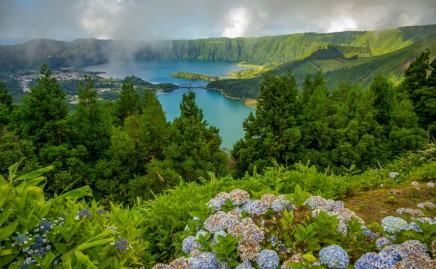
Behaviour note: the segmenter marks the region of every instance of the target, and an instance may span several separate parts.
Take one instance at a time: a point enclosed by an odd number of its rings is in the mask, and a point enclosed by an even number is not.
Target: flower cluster
[[[354,265],[356,269],[381,268],[435,268],[436,261],[430,259],[427,253],[427,246],[416,240],[409,240],[400,244],[390,245],[385,247],[378,253],[366,253],[359,258]]]
[[[248,201],[250,198],[249,194],[246,191],[238,189],[233,189],[229,194],[229,199],[232,201],[233,205],[241,205]]]
[[[187,254],[194,250],[195,249],[200,248],[201,245],[197,242],[195,237],[193,236],[189,236],[185,238],[182,243],[182,251]]]
[[[349,225],[351,229],[347,229],[350,220],[354,219],[361,223],[360,232],[365,236],[357,238],[373,245],[379,252],[372,252],[364,254],[355,262],[354,267],[358,269],[401,268],[435,268],[434,261],[429,258],[427,246],[419,241],[411,240],[398,244],[393,244],[402,238],[398,233],[407,230],[413,230],[420,231],[418,225],[413,221],[409,223],[402,219],[391,216],[384,218],[382,222],[383,233],[381,235],[370,230],[354,212],[346,208],[342,202],[325,199],[319,196],[312,196],[303,203],[308,207],[295,208],[284,196],[276,196],[272,194],[265,194],[259,200],[251,199],[247,192],[237,189],[228,193],[220,192],[207,205],[214,208],[214,212],[202,223],[198,217],[195,221],[198,226],[196,235],[187,236],[182,243],[182,251],[187,255],[174,260],[167,265],[163,264],[156,264],[152,269],[194,269],[198,268],[211,269],[233,268],[240,269],[274,269],[279,268],[281,263],[281,269],[291,269],[291,263],[302,263],[304,267],[309,266],[323,266],[327,268],[347,268],[350,264],[348,253],[340,246],[334,244],[323,248],[318,252],[309,253],[301,248],[288,243],[288,238],[281,234],[288,229],[294,229],[292,225],[307,225],[316,218],[321,211],[337,216],[338,233],[356,233],[355,226]],[[224,236],[231,235],[239,240],[235,243],[231,258],[223,258],[220,252],[222,248],[219,235]],[[435,223],[436,219],[424,218],[422,211],[400,207],[396,212],[409,214],[420,218],[412,219],[424,222]],[[350,250],[350,256],[355,257],[356,253]],[[292,223],[287,219],[290,215],[292,219]],[[287,212],[294,210],[293,214]],[[202,252],[212,250],[214,252]],[[436,250],[436,239],[434,243]]]
[[[257,259],[257,264],[259,265],[260,269],[276,269],[280,262],[280,259],[278,255],[275,251],[267,249],[265,249],[261,251]]]
[[[120,237],[115,243],[115,246],[116,250],[123,251],[125,252],[129,250],[130,248],[129,242],[125,239]]]
[[[419,182],[415,181],[412,181],[411,184],[416,190],[420,190],[420,187]]]
[[[409,226],[407,222],[403,219],[396,217],[390,216],[386,216],[382,221],[382,226],[385,232],[391,233],[394,234],[398,233],[402,231],[408,230]]]
[[[433,209],[435,206],[435,204],[431,202],[426,201],[428,202],[419,203],[418,202],[417,207],[422,208],[428,208]]]
[[[409,230],[416,231],[414,232],[422,233],[422,231],[418,225],[415,221],[418,221],[423,223],[436,224],[436,217],[435,219],[429,218],[418,218],[410,222],[409,226]]]
[[[303,203],[308,206],[312,209],[312,218],[316,218],[320,211],[324,211],[330,215],[336,215],[338,218],[338,232],[344,234],[347,232],[347,228],[346,223],[353,219],[357,219],[360,223],[364,224],[364,221],[353,212],[344,206],[343,202],[326,199],[320,196],[312,196]]]
[[[27,232],[26,234],[18,234],[15,239],[15,245],[21,246],[21,252],[25,255],[25,259],[21,264],[22,267],[26,267],[28,265],[39,265],[35,259],[35,257],[40,258],[44,258],[49,251],[51,250],[52,246],[46,234],[51,231],[55,225],[62,226],[64,218],[62,215],[61,217],[51,222],[47,221],[43,217],[38,225],[37,224],[31,233]],[[58,262],[59,258],[57,256],[55,262]]]
[[[89,209],[84,209],[82,210],[77,212],[77,215],[75,216],[75,220],[78,220],[83,217],[86,217],[86,219],[89,219],[91,215],[91,213]]]
[[[217,211],[221,209],[221,205],[222,206],[226,205],[226,199],[229,199],[230,197],[228,193],[222,192],[220,193],[219,193],[212,199],[208,202],[209,209],[210,208],[214,208],[215,211]]]
[[[220,264],[220,263],[215,254],[210,252],[202,252],[197,255],[193,255],[188,259],[190,264],[189,268],[192,269],[215,269],[219,268]]]
[[[346,251],[339,246],[337,245],[331,245],[329,246],[321,249],[319,253],[321,263],[329,268],[344,268],[348,267],[349,263],[349,259],[347,254]]]
[[[388,245],[392,244],[392,242],[389,238],[385,237],[381,237],[377,239],[375,243],[378,250],[382,250],[386,245]]]
[[[424,216],[424,214],[421,210],[408,208],[399,208],[395,211],[399,214],[408,214],[414,217],[420,217]]]

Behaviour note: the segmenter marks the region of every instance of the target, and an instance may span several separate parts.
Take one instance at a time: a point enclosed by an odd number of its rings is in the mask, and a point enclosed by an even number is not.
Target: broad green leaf
[[[43,168],[42,168],[28,173],[17,178],[16,180],[26,180],[35,179],[52,170],[53,170],[54,167],[52,166],[48,166]]]
[[[88,256],[87,256],[80,251],[78,250],[77,249],[74,253],[76,257],[81,263],[85,265],[89,268],[98,269],[89,259]]]
[[[102,245],[113,241],[113,238],[109,238],[105,239],[99,240],[92,242],[88,243],[84,243],[78,246],[77,249],[80,250],[84,250],[91,247],[99,245]]]
[[[3,224],[8,218],[12,212],[12,208],[10,208],[8,209],[3,211],[0,215],[0,228]]]
[[[66,269],[72,269],[72,263],[71,265],[72,259],[71,257],[67,257],[69,258],[65,261],[63,261],[63,267]]]
[[[14,253],[14,250],[12,249],[4,249],[0,250],[0,256],[5,256],[10,255]]]
[[[59,198],[65,198],[70,197],[74,199],[79,199],[85,196],[92,196],[92,190],[89,186],[85,186],[80,188],[79,188],[65,193],[59,196]]]
[[[1,228],[0,231],[0,242],[4,240],[14,233],[15,230],[18,224],[18,221],[16,221],[3,228]]]
[[[16,175],[16,171],[17,171],[19,163],[17,163],[19,162],[15,163],[8,168],[9,172],[9,176],[8,180],[11,182],[12,182]]]

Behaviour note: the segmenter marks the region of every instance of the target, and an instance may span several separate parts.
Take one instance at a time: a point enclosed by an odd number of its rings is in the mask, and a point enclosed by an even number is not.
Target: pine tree
[[[405,79],[401,87],[408,93],[410,99],[413,103],[415,111],[419,118],[420,126],[429,131],[429,137],[436,137],[436,73],[436,60],[433,60],[430,64],[430,52],[428,49],[423,52],[413,61],[405,72]]]
[[[13,108],[13,104],[12,106],[13,101],[12,97],[7,90],[5,85],[1,82],[0,83],[0,129],[8,124],[9,124],[12,110]]]
[[[298,91],[295,79],[292,75],[283,76],[275,76],[270,74],[265,76],[263,83],[261,85],[257,109],[254,115],[252,112],[243,124],[245,132],[244,139],[239,140],[235,145],[232,151],[232,155],[235,160],[235,170],[240,175],[244,173],[248,170],[252,170],[255,166],[259,169],[269,166],[275,161],[282,164],[293,163],[296,159],[295,148],[297,147],[302,135],[300,129],[297,125],[296,117],[298,109],[297,95]]]
[[[197,181],[199,177],[207,177],[207,172],[211,172],[222,175],[227,172],[227,155],[219,148],[222,141],[217,128],[209,125],[203,118],[203,111],[195,104],[195,93],[192,90],[184,95],[180,106],[181,116],[173,120],[173,125],[176,131],[175,140],[171,147],[169,159],[173,162],[175,171],[179,173],[185,181]]]
[[[130,79],[126,79],[122,86],[119,99],[117,101],[117,105],[118,117],[120,121],[120,125],[122,125],[123,121],[128,117],[136,113],[140,113],[141,106],[140,105],[140,98],[139,94],[135,90],[134,85]]]
[[[65,100],[65,93],[60,89],[60,85],[55,78],[51,77],[51,71],[46,65],[42,65],[40,70],[41,72],[41,77],[37,79],[37,84],[31,88],[30,94],[23,98],[19,116],[21,133],[24,138],[29,138],[38,149],[46,145],[60,145],[65,142],[68,136],[68,132],[65,119],[68,112],[68,106]]]
[[[104,153],[110,147],[110,139],[112,132],[112,124],[110,115],[104,110],[101,103],[97,102],[97,93],[95,89],[93,89],[93,83],[90,77],[85,76],[85,78],[80,84],[78,92],[79,103],[76,105],[74,114],[72,115],[71,124],[73,130],[74,136],[71,143],[76,146],[82,145],[86,147],[89,153],[89,160],[95,161],[103,157]]]

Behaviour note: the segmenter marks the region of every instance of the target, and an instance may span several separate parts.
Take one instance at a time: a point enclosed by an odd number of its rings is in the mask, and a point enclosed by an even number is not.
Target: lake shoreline
[[[189,87],[179,86],[179,87],[172,89],[164,89],[156,91],[157,93],[164,92],[170,92],[179,89],[193,89],[198,88],[208,90],[216,91],[220,93],[226,98],[234,100],[242,101],[244,105],[245,106],[254,109],[256,109],[256,105],[257,101],[256,99],[247,99],[231,96],[225,93],[222,89],[214,88],[203,86],[195,86]]]

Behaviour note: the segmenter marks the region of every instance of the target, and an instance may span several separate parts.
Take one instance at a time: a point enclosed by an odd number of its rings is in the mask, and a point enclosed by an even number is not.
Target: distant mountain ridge
[[[324,72],[329,86],[336,86],[343,79],[353,83],[366,83],[375,73],[389,76],[400,77],[405,64],[416,56],[419,51],[427,47],[431,50],[436,48],[436,24],[433,25],[412,26],[372,31],[352,31],[332,33],[302,33],[286,35],[249,38],[214,38],[190,40],[164,40],[145,43],[122,40],[79,39],[71,42],[58,41],[45,39],[34,40],[21,44],[0,47],[0,72],[15,72],[19,70],[37,69],[44,63],[52,68],[67,67],[80,67],[105,63],[111,61],[177,59],[190,60],[227,60],[261,64],[273,64],[277,67],[272,72],[278,74],[292,70],[300,84],[305,74],[320,71]],[[249,79],[216,81],[208,85],[217,88],[234,97],[252,98],[257,96],[261,77]]]
[[[43,63],[47,64],[52,67],[68,66],[75,67],[105,63],[110,60],[137,59],[141,60],[160,59],[183,59],[244,61],[254,63],[283,63],[293,60],[304,59],[320,49],[332,45],[336,46],[345,57],[368,57],[381,55],[398,50],[430,36],[436,34],[436,25],[425,25],[423,26],[413,26],[373,31],[353,31],[333,33],[307,33],[251,38],[214,38],[190,40],[175,40],[157,41],[148,43],[117,40],[80,39],[70,42],[42,39],[29,41],[25,43],[9,46],[0,46],[0,68],[12,70],[37,67]]]

